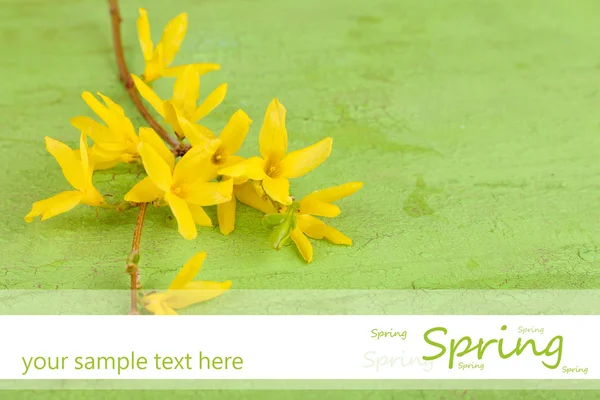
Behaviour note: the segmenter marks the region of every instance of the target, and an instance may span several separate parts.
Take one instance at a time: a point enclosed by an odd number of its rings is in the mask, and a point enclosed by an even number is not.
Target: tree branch
[[[121,32],[120,27],[121,19],[118,4],[118,0],[108,0],[110,8],[112,27],[113,42],[117,64],[119,71],[119,76],[132,101],[140,113],[148,123],[169,145],[176,156],[185,152],[185,147],[177,140],[172,136],[167,133],[165,129],[161,127],[148,111],[141,100],[132,78],[130,74],[125,60],[121,38]]]
[[[140,245],[143,226],[148,202],[139,204],[139,210],[134,231],[134,235],[131,252],[127,260],[126,272],[130,274],[131,278],[131,309],[130,314],[134,315],[138,314],[137,299],[137,290],[141,287],[140,280],[140,269],[138,264],[140,256]]]

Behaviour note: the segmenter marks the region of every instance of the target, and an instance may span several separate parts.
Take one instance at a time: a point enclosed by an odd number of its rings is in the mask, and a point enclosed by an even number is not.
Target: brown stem
[[[140,280],[140,269],[138,264],[139,260],[142,231],[147,207],[147,203],[141,203],[140,206],[134,232],[134,236],[132,245],[132,249],[127,261],[126,271],[130,274],[131,280],[131,309],[130,314],[138,314],[137,299],[137,290],[141,287]]]
[[[142,102],[129,71],[125,60],[121,38],[120,24],[121,20],[118,4],[118,0],[108,0],[109,2],[112,25],[112,29],[113,41],[116,59],[119,71],[119,76],[133,103],[141,114],[149,124],[171,147],[176,155],[180,155],[184,150],[183,146],[173,137],[165,131],[152,116]]]

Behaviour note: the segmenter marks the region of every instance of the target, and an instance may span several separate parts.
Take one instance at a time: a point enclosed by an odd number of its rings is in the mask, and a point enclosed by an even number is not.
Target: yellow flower
[[[228,166],[233,165],[243,160],[243,158],[234,154],[240,149],[247,134],[252,121],[243,110],[238,110],[233,115],[227,124],[221,132],[218,138],[208,129],[191,123],[184,118],[178,118],[181,127],[185,135],[193,146],[203,146],[213,148],[215,152],[209,157],[210,162],[206,167],[206,175],[212,179],[216,177],[219,169]],[[226,236],[234,230],[235,224],[236,198],[233,195],[231,200],[217,205],[217,211],[220,231]],[[234,184],[238,184],[243,183],[246,179],[235,179]]]
[[[80,139],[80,159],[78,159],[72,149],[66,145],[49,137],[45,137],[46,147],[48,151],[58,162],[66,179],[75,190],[62,192],[50,198],[43,200],[34,203],[30,211],[24,218],[26,222],[32,222],[36,216],[41,216],[41,220],[45,220],[52,217],[70,210],[79,204],[84,204],[94,206],[105,206],[106,204],[102,196],[92,184],[92,177],[93,169],[90,165],[86,135],[82,133]]]
[[[219,228],[222,234],[228,235],[234,230],[235,226],[237,202],[238,201],[266,213],[272,213],[276,212],[274,206],[269,202],[259,197],[251,182],[247,181],[239,184],[234,184],[233,189],[233,195],[230,201],[217,205],[217,213],[219,225]]]
[[[193,147],[176,164],[173,155],[153,130],[145,130],[140,133],[141,141],[137,148],[148,176],[134,186],[125,196],[125,200],[131,202],[152,202],[158,199],[163,199],[170,207],[178,223],[178,231],[185,238],[189,240],[197,237],[196,225],[207,226],[212,226],[212,222],[202,207],[231,201],[233,181],[229,180],[221,182],[209,182],[206,176],[202,174],[209,162],[209,158],[214,149],[208,149],[201,146]],[[210,145],[218,145],[217,142]]]
[[[162,37],[158,44],[154,47],[152,40],[148,15],[145,9],[139,8],[140,15],[137,21],[138,36],[145,62],[145,68],[143,77],[146,82],[151,82],[161,77],[166,76],[170,77],[180,75],[186,65],[175,67],[169,67],[177,53],[186,34],[187,28],[188,17],[186,13],[182,13],[170,21],[164,29]],[[196,64],[189,64],[201,75],[207,72],[218,70],[220,65],[212,63],[198,63]]]
[[[207,96],[201,104],[197,107],[197,101],[199,97],[200,83],[199,71],[188,65],[178,77],[174,85],[173,94],[171,100],[163,100],[145,83],[138,77],[132,74],[133,79],[137,89],[141,95],[164,119],[168,123],[172,126],[179,138],[183,138],[185,134],[178,121],[182,118],[195,123],[207,115],[222,102],[226,94],[227,88],[227,84],[223,83]],[[207,129],[200,126],[199,129]]]
[[[252,121],[246,113],[240,109],[235,112],[230,119],[217,138],[212,131],[207,128],[193,124],[183,118],[179,118],[180,125],[187,138],[193,146],[206,146],[211,142],[219,141],[218,145],[214,146],[215,151],[210,158],[210,164],[211,172],[216,178],[218,170],[235,164],[244,160],[243,157],[235,155],[242,145],[248,133]]]
[[[259,136],[259,148],[262,157],[253,157],[221,170],[219,174],[236,178],[244,177],[258,181],[262,181],[262,187],[271,199],[285,205],[291,204],[292,200],[289,195],[289,179],[300,177],[320,165],[330,155],[333,139],[329,137],[303,149],[293,151],[287,154],[288,141],[285,123],[286,109],[275,98],[268,106]]]
[[[156,315],[177,315],[176,309],[180,309],[185,307],[212,299],[222,294],[231,287],[231,281],[218,282],[210,281],[191,281],[199,272],[206,257],[206,252],[200,252],[193,256],[183,267],[174,279],[166,292],[158,293],[152,293],[143,297],[140,302],[147,310]]]
[[[109,98],[99,93],[98,94],[105,104],[97,100],[91,92],[84,92],[81,97],[106,125],[100,123],[87,116],[78,116],[71,119],[71,124],[82,132],[87,133],[95,143],[89,155],[93,159],[96,170],[111,168],[121,162],[130,163],[139,157],[137,147],[139,140],[134,127],[129,118],[125,116],[123,109]]]
[[[304,197],[299,203],[299,208],[296,214],[297,222],[290,235],[304,259],[308,262],[312,262],[313,252],[312,246],[305,235],[315,239],[326,239],[335,244],[352,245],[352,240],[339,231],[327,225],[323,222],[312,215],[332,218],[339,215],[341,211],[337,206],[330,203],[355,193],[363,186],[363,182],[352,182],[345,184],[316,191]]]
[[[242,203],[266,214],[272,213],[276,213],[277,211],[272,203],[268,199],[265,193],[262,197],[257,191],[256,184],[261,184],[258,182],[248,181],[234,186],[234,192],[237,199]]]

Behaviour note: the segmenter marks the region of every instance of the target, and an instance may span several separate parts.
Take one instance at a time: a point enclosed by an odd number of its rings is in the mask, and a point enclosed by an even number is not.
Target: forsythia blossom
[[[223,101],[227,91],[227,84],[223,83],[212,92],[197,106],[200,88],[200,78],[197,70],[188,65],[178,77],[175,83],[171,100],[163,100],[145,83],[138,77],[132,74],[132,77],[137,89],[144,99],[172,126],[179,138],[183,138],[185,134],[178,121],[182,118],[195,123],[207,115]],[[206,128],[199,126],[199,130]]]
[[[235,112],[230,119],[217,138],[212,131],[205,128],[200,130],[197,125],[192,124],[187,120],[180,118],[181,126],[187,138],[193,146],[207,146],[208,143],[219,141],[219,142],[210,158],[210,173],[216,177],[219,169],[236,164],[244,160],[243,157],[235,155],[242,145],[248,133],[252,121],[246,113],[240,109]]]
[[[32,222],[36,216],[41,216],[41,220],[45,220],[52,217],[70,210],[79,204],[84,204],[94,206],[107,206],[102,196],[92,184],[93,166],[90,165],[86,135],[82,133],[80,139],[80,157],[76,157],[74,151],[66,145],[49,137],[45,137],[46,147],[48,151],[56,160],[60,166],[66,179],[75,190],[62,192],[50,198],[43,200],[34,203],[30,211],[25,217],[25,221]]]
[[[243,160],[243,158],[234,154],[241,148],[249,129],[252,121],[243,110],[238,110],[232,116],[227,124],[221,132],[218,138],[208,129],[199,130],[197,125],[191,123],[183,118],[179,118],[179,123],[187,138],[193,146],[207,146],[215,150],[209,159],[210,163],[206,165],[206,173],[212,177],[216,177],[219,169],[235,164]],[[235,226],[236,197],[232,196],[231,200],[217,205],[217,212],[220,232],[227,235],[233,231]],[[235,184],[243,183],[246,179],[234,179]],[[236,192],[237,184],[234,188],[234,193]]]
[[[49,137],[45,137],[46,148],[59,164],[66,179],[74,189],[34,203],[24,221],[31,222],[39,216],[44,220],[68,211],[81,204],[124,211],[131,207],[140,206],[131,254],[127,261],[127,271],[131,274],[132,314],[137,312],[137,301],[151,313],[161,315],[177,315],[175,310],[219,296],[231,287],[231,282],[194,281],[206,257],[204,252],[197,253],[180,270],[166,292],[135,296],[136,290],[140,289],[138,265],[141,233],[147,206],[146,202],[161,206],[168,205],[177,222],[179,234],[189,240],[197,238],[197,226],[212,226],[212,222],[203,207],[216,205],[220,232],[228,236],[234,229],[238,202],[262,211],[264,225],[271,229],[270,240],[272,247],[278,250],[292,240],[306,263],[313,260],[313,249],[309,239],[326,239],[335,244],[353,245],[350,238],[316,217],[336,217],[341,211],[333,202],[356,192],[363,186],[362,182],[353,182],[313,192],[298,201],[290,194],[290,179],[301,177],[319,166],[331,155],[333,139],[328,137],[302,149],[288,152],[288,135],[286,127],[286,108],[275,98],[268,105],[259,134],[259,156],[245,158],[238,154],[254,121],[240,108],[231,117],[218,136],[199,122],[222,103],[227,93],[227,84],[223,83],[199,102],[202,74],[221,68],[217,63],[199,63],[170,67],[187,32],[187,13],[181,13],[167,24],[160,40],[155,46],[152,40],[147,11],[140,8],[137,29],[145,63],[143,74],[126,79],[125,85],[136,106],[149,123],[158,130],[162,138],[151,128],[141,126],[137,131],[121,106],[103,94],[82,93],[82,98],[102,122],[97,121],[87,116],[78,116],[71,119],[71,124],[81,131],[79,149],[73,149]],[[109,205],[92,183],[92,172],[142,160],[147,176],[132,187],[122,201]],[[127,72],[119,36],[117,1],[110,1],[116,50],[121,77]],[[176,77],[171,98],[164,101],[151,87],[152,82],[162,77]],[[137,93],[172,127],[179,140],[172,137],[152,119]],[[93,147],[88,147],[87,136],[93,140]]]
[[[342,185],[316,191],[306,196],[297,203],[293,203],[291,207],[282,209],[279,214],[266,214],[264,218],[266,225],[272,229],[271,241],[275,248],[279,249],[289,238],[294,241],[301,255],[308,262],[312,262],[313,252],[312,246],[306,236],[316,239],[325,239],[335,244],[352,245],[352,240],[341,232],[329,226],[314,216],[335,217],[341,213],[339,207],[330,203],[357,192],[364,184],[360,182],[350,182]]]
[[[140,15],[137,21],[138,36],[145,62],[145,67],[143,75],[143,79],[149,83],[163,76],[179,76],[187,65],[175,67],[169,67],[178,51],[186,34],[188,18],[187,13],[181,13],[167,24],[163,32],[161,39],[158,44],[154,47],[151,36],[150,26],[147,11],[141,8],[139,10]],[[198,63],[196,64],[188,64],[200,75],[210,71],[218,70],[220,65],[212,63]]]
[[[89,92],[83,92],[82,97],[87,104],[106,125],[100,123],[87,116],[79,116],[71,119],[71,124],[83,132],[87,132],[94,142],[91,155],[94,161],[95,169],[108,169],[122,162],[130,163],[139,157],[137,147],[139,140],[134,127],[129,118],[127,118],[122,108],[108,97],[98,93],[104,104],[99,101]]]
[[[207,226],[212,226],[212,222],[202,207],[231,201],[233,182],[229,180],[218,182],[209,182],[210,179],[200,173],[205,169],[212,151],[200,146],[194,147],[190,150],[175,164],[174,156],[166,147],[154,131],[144,131],[144,136],[138,147],[138,151],[141,157],[148,176],[132,188],[125,196],[125,200],[131,202],[152,202],[158,199],[163,199],[170,207],[178,223],[178,231],[185,238],[189,240],[197,237],[196,225]]]
[[[341,211],[337,206],[330,203],[355,193],[363,186],[363,182],[353,182],[320,190],[311,193],[299,201],[299,208],[297,212],[297,225],[290,236],[298,248],[302,256],[307,262],[311,262],[313,254],[312,246],[304,235],[306,235],[314,239],[325,239],[335,244],[352,245],[352,239],[313,216],[332,217],[339,215]]]
[[[259,149],[262,157],[253,157],[229,167],[220,170],[219,174],[236,178],[245,177],[257,181],[262,181],[262,187],[268,196],[275,201],[284,205],[290,205],[292,200],[289,194],[290,183],[288,179],[302,176],[315,168],[325,161],[330,154],[332,147],[332,138],[328,137],[319,142],[300,150],[293,151],[287,154],[288,140],[285,122],[286,111],[284,106],[275,98],[268,106],[259,136]]]
[[[212,299],[222,294],[231,287],[231,281],[218,282],[208,281],[193,281],[193,279],[199,272],[206,257],[206,252],[200,252],[193,256],[183,267],[174,279],[166,292],[156,293],[152,293],[141,298],[140,302],[147,310],[156,315],[177,315],[176,309],[180,309],[185,307]]]

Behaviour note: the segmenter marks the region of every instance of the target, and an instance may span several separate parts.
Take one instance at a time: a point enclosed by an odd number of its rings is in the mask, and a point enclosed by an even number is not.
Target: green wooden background
[[[219,280],[231,279],[235,289],[404,289],[408,288],[539,289],[598,288],[600,260],[598,190],[600,183],[600,101],[599,2],[592,0],[567,1],[365,0],[352,2],[341,0],[198,0],[159,1],[122,0],[125,55],[133,72],[141,73],[142,63],[135,25],[138,6],[147,8],[156,41],[166,22],[181,11],[189,12],[189,32],[175,63],[207,61],[220,63],[223,70],[205,75],[201,90],[204,96],[224,80],[230,86],[226,100],[205,122],[217,132],[236,109],[243,108],[255,121],[241,155],[256,155],[258,131],[268,102],[275,96],[287,107],[290,150],[303,147],[329,135],[335,139],[332,155],[320,168],[292,182],[292,193],[298,197],[317,189],[356,180],[366,182],[362,191],[339,202],[343,214],[329,222],[356,241],[352,248],[314,241],[314,263],[305,265],[291,245],[278,252],[268,249],[268,238],[257,211],[239,206],[237,229],[227,238],[214,229],[200,227],[198,239],[190,243],[179,236],[168,209],[150,209],[142,240],[142,277],[145,287],[165,288],[181,264],[200,249],[209,252],[201,278]],[[99,91],[121,104],[137,126],[143,123],[117,79],[107,4],[99,0],[0,0],[0,188],[1,242],[0,289],[125,289],[124,259],[130,249],[136,210],[120,213],[83,207],[41,223],[27,224],[22,220],[33,202],[69,188],[53,158],[43,149],[45,134],[75,147],[79,134],[68,122],[75,115],[92,115],[79,95],[85,90]],[[307,398],[426,398],[467,399],[460,392],[363,393],[272,392],[212,393],[209,398]],[[100,192],[120,198],[138,180],[139,166],[123,166],[112,172],[98,172],[94,178]],[[596,393],[545,392],[539,398],[595,398]],[[517,393],[474,392],[470,398],[516,398]],[[159,93],[168,95],[172,80],[158,83]],[[74,391],[54,394],[81,398]]]

